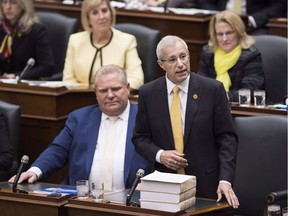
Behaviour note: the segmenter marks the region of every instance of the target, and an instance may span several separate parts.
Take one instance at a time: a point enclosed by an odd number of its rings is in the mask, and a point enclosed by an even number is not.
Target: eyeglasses
[[[172,65],[176,63],[178,60],[179,59],[182,61],[180,62],[184,62],[188,60],[190,56],[189,57],[189,53],[183,53],[182,55],[181,53],[179,57],[172,57],[168,59],[161,59],[162,62],[167,62],[167,63]]]
[[[227,37],[231,36],[236,32],[232,31],[228,31],[226,32],[216,32],[216,36],[219,37],[223,37],[225,34],[226,36]]]
[[[6,4],[10,3],[8,4],[14,4],[12,5],[17,4],[17,1],[15,0],[3,0],[2,3],[2,4]]]

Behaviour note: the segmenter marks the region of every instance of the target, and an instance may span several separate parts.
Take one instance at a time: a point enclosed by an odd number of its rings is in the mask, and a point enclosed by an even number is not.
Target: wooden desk
[[[271,19],[270,19],[266,26],[268,29],[268,34],[272,35],[276,35],[286,37],[286,39],[288,35],[287,34],[288,22],[288,18],[273,18]]]
[[[22,184],[18,184],[17,188],[29,192],[29,194],[12,193],[12,184],[5,182],[0,182],[0,208],[1,216],[80,216],[95,216],[125,215],[156,215],[171,216],[186,215],[184,216],[192,215],[196,215],[204,213],[209,213],[225,209],[230,208],[227,202],[222,202],[218,203],[214,200],[198,198],[197,197],[195,206],[191,207],[187,210],[175,213],[145,209],[136,207],[129,207],[124,204],[126,203],[118,200],[120,195],[125,200],[128,191],[121,192],[116,195],[105,195],[105,199],[110,200],[110,203],[96,203],[90,198],[86,201],[78,200],[77,197],[63,196],[59,198],[50,198],[45,195],[37,194],[33,193],[34,190],[38,190],[40,189],[60,186],[57,184],[51,184],[38,182],[33,184],[24,183]],[[134,196],[137,192],[139,198],[139,191],[135,191]],[[116,199],[112,198],[116,196]]]
[[[193,215],[197,215],[205,213],[210,213],[221,210],[225,209],[230,208],[227,202],[222,202],[218,203],[214,200],[198,198],[197,197],[195,206],[191,207],[187,210],[175,213],[161,211],[127,206],[126,207],[125,203],[127,192],[125,191],[114,194],[110,195],[105,195],[105,199],[109,200],[111,203],[95,203],[91,198],[86,201],[77,200],[77,198],[71,198],[65,206],[67,208],[68,216],[92,216],[96,215],[98,216],[132,215],[138,216],[139,215],[145,215],[150,216],[154,215],[173,216],[178,216],[182,215],[184,216]],[[138,193],[138,201],[139,199],[139,191],[134,191]],[[133,196],[137,195],[135,192]]]
[[[68,89],[65,87],[60,87],[54,88],[34,86],[29,86],[25,84],[10,84],[0,83],[0,99],[7,102],[21,106],[21,119],[20,136],[18,148],[18,152],[19,162],[24,154],[28,155],[30,159],[29,166],[52,141],[64,127],[68,114],[75,109],[88,105],[95,104],[96,102],[94,91],[88,87],[83,89]],[[60,172],[55,178],[51,177],[51,182],[59,183],[66,177],[66,173]]]
[[[231,112],[233,116],[233,117],[240,116],[251,116],[268,115],[275,115],[288,116],[288,111],[277,109],[271,109],[267,107],[262,108],[258,108],[252,105],[248,107],[244,107],[237,105],[231,105]]]
[[[12,192],[12,184],[5,182],[1,182],[0,185],[1,190],[0,191],[0,215],[3,216],[61,216],[65,216],[67,215],[63,206],[68,203],[69,196],[63,196],[59,198],[50,198],[45,195],[33,194],[21,194]],[[35,184],[28,184],[20,185],[20,183],[18,188],[27,191],[31,191],[45,187],[51,187],[51,184],[39,183]]]

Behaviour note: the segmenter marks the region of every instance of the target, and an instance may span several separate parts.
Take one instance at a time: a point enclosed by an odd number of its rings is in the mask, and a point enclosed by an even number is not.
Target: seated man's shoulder
[[[92,113],[96,111],[100,110],[99,106],[95,104],[93,105],[91,105],[80,108],[75,110],[70,113],[70,115],[77,115],[75,116],[86,114]]]

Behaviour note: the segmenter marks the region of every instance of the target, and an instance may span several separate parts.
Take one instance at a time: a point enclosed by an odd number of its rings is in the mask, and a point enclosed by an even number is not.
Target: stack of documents
[[[152,173],[142,178],[141,177],[140,196],[140,202],[141,208],[145,208],[149,209],[165,211],[172,212],[177,212],[188,208],[195,205],[196,197],[195,198],[196,190],[196,176],[167,173],[165,173],[156,171]]]

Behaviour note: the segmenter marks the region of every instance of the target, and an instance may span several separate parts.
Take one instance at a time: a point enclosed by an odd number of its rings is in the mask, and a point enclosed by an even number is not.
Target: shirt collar
[[[123,120],[128,122],[130,109],[130,102],[128,101],[127,105],[124,111],[124,112],[121,113],[118,117]],[[109,117],[109,116],[102,112],[101,118],[101,122],[108,119]]]
[[[178,85],[177,85],[181,90],[182,91],[186,93],[187,95],[188,93],[188,88],[189,86],[190,74],[183,82]],[[172,91],[173,89],[176,85],[168,79],[167,75],[165,76],[166,78],[167,88],[168,96]]]

